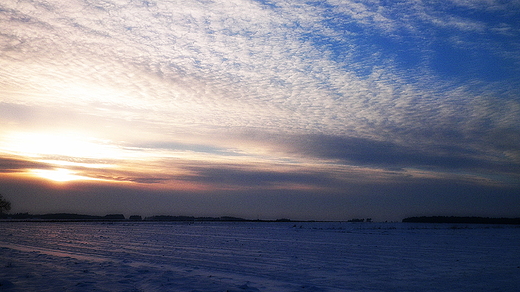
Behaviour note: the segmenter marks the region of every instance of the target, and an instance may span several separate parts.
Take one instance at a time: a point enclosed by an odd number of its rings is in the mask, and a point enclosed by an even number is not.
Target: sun
[[[100,139],[78,132],[57,131],[50,133],[44,132],[40,133],[32,132],[13,132],[7,135],[7,139],[0,141],[0,152],[6,152],[36,163],[42,165],[42,168],[30,168],[25,170],[24,174],[36,178],[49,180],[55,182],[83,181],[88,180],[104,180],[93,176],[85,176],[86,171],[91,171],[103,168],[115,167],[112,162],[122,158],[126,152],[118,145],[113,143],[109,140]]]
[[[32,174],[36,175],[36,176],[57,182],[66,182],[76,180],[89,180],[90,178],[78,175],[76,175],[73,171],[66,169],[60,168],[56,168],[58,169],[48,170],[31,170]]]

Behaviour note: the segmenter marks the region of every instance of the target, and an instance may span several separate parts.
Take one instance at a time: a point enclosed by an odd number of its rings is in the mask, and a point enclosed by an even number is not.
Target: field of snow
[[[520,283],[520,227],[499,225],[438,224],[391,223],[227,222],[174,223],[170,222],[59,222],[0,222],[0,291],[519,291]]]

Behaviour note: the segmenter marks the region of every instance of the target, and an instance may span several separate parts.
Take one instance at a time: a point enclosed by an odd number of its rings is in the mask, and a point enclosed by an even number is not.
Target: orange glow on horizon
[[[77,180],[95,180],[95,179],[79,175],[78,175],[74,172],[70,170],[61,168],[57,168],[59,169],[47,170],[39,169],[31,170],[30,173],[38,177],[44,178],[52,181],[59,182],[65,182]]]
[[[81,133],[66,132],[46,133],[39,133],[22,132],[18,133],[11,133],[6,138],[4,143],[0,143],[0,149],[5,150],[10,153],[15,153],[18,155],[29,157],[61,156],[91,158],[116,158],[120,156],[121,152],[119,147],[110,144],[106,141],[90,137]]]

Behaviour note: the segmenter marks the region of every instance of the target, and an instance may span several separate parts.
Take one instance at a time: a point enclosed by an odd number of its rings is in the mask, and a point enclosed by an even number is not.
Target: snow
[[[520,230],[519,226],[493,225],[386,223],[308,222],[205,222],[189,223],[161,222],[0,222],[0,291],[517,291],[520,284]]]

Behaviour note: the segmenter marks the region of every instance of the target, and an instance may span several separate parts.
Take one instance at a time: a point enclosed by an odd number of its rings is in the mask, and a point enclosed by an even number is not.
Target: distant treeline
[[[88,215],[68,213],[37,214],[21,213],[14,214],[2,214],[0,217],[2,219],[27,220],[126,220],[125,216],[121,214],[111,214],[103,216]]]
[[[419,223],[457,223],[480,224],[520,224],[520,218],[500,218],[478,217],[468,217],[446,216],[423,216],[421,217],[409,217],[402,220],[402,222]]]
[[[225,216],[223,217],[205,217],[183,216],[177,216],[161,215],[157,215],[155,216],[147,217],[143,220],[152,221],[249,221],[251,220],[241,218]]]
[[[69,213],[57,213],[38,215],[26,213],[18,213],[14,214],[1,214],[0,219],[21,220],[37,220],[50,221],[54,220],[61,221],[121,221],[125,220],[134,221],[251,221],[251,220],[235,217],[226,216],[220,217],[205,217],[183,216],[179,216],[159,215],[142,218],[140,215],[131,215],[128,219],[122,214],[110,214],[103,216],[88,215]]]

